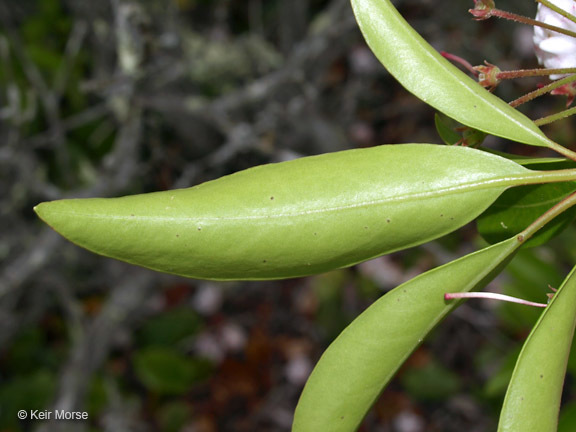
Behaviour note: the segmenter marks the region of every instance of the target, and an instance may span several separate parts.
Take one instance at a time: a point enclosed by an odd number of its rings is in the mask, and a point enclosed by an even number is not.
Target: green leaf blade
[[[453,231],[478,216],[509,186],[534,177],[534,173],[511,161],[475,149],[421,144],[406,144],[344,151],[253,168],[187,189],[108,199],[63,200],[40,204],[35,210],[42,219],[69,240],[96,253],[164,272],[205,279],[267,279],[295,277],[319,273],[351,265],[387,253],[424,243]]]
[[[498,432],[511,432],[522,431],[533,432],[556,431],[564,378],[576,322],[576,267],[568,276],[543,313],[525,343],[516,364],[507,392],[501,413]]]
[[[576,190],[576,183],[571,182],[537,185],[527,185],[505,191],[477,220],[477,226],[480,233],[485,240],[492,244],[499,242],[525,229],[537,218]],[[554,219],[525,243],[532,247],[543,244],[560,233],[573,221],[576,214],[576,208],[573,207]]]
[[[548,147],[553,144],[531,120],[496,96],[487,91],[444,58],[425,41],[403,18],[388,0],[352,0],[353,9],[362,32],[369,46],[389,72],[409,91],[428,104],[463,124],[490,134],[531,145]]]
[[[346,328],[324,353],[309,379],[297,406],[293,428],[294,432],[323,430],[335,432],[348,432],[356,430],[365,415],[383,389],[406,359],[436,324],[446,316],[459,302],[445,302],[443,295],[447,292],[462,292],[481,289],[502,269],[520,245],[514,237],[508,240],[429,271],[403,284],[386,294],[371,306]]]

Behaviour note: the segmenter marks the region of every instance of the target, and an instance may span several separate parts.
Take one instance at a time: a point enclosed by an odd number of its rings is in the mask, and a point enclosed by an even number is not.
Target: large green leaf
[[[389,0],[352,0],[353,9],[362,32],[369,46],[386,68],[405,88],[430,105],[461,123],[484,132],[528,144],[539,146],[547,146],[554,145],[531,120],[482,87],[441,56],[407,23],[393,6]]]
[[[542,174],[530,171],[507,159],[469,148],[416,144],[406,144],[345,151],[256,167],[191,188],[119,198],[63,200],[40,204],[35,209],[40,217],[66,238],[94,252],[157,270],[191,277],[211,279],[265,279],[293,277],[319,273],[357,263],[382,254],[417,245],[449,233],[478,216],[509,186],[529,182],[538,182]]]
[[[406,359],[436,324],[448,314],[459,303],[452,301],[446,302],[443,295],[447,292],[463,292],[481,289],[500,271],[520,245],[515,237],[506,241],[479,251],[425,273],[401,285],[385,295],[371,306],[347,327],[325,352],[310,377],[302,394],[296,410],[293,431],[298,432],[318,431],[347,432],[356,430],[368,410],[386,385]]]
[[[541,316],[524,345],[519,357],[511,379],[501,413],[498,432],[541,432],[556,431],[565,371],[576,322],[576,267],[567,278]]]

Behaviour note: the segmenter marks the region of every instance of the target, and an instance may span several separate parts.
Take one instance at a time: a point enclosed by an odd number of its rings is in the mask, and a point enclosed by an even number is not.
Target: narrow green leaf
[[[531,120],[485,89],[445,59],[435,50],[407,23],[393,6],[389,0],[352,0],[353,9],[362,32],[369,46],[389,72],[409,91],[425,102],[452,118],[466,125],[484,132],[527,144],[547,147],[553,144]]]
[[[478,231],[487,242],[493,244],[503,240],[523,230],[542,214],[576,190],[576,183],[572,182],[538,185],[529,185],[511,189],[504,192],[477,220]],[[572,221],[576,214],[576,208],[573,207],[554,219],[527,242],[526,245],[535,246],[540,245],[562,232]]]
[[[446,145],[455,145],[461,140],[461,136],[454,130],[454,123],[456,123],[454,120],[440,113],[436,113],[434,118],[435,120],[435,126],[439,136]]]
[[[294,277],[318,273],[354,264],[382,254],[421,244],[449,233],[478,216],[509,186],[529,182],[539,182],[540,173],[530,171],[511,161],[475,149],[421,144],[406,144],[344,151],[253,168],[191,188],[119,198],[64,200],[40,204],[35,209],[39,216],[58,232],[73,242],[94,252],[160,271],[198,278],[213,279],[268,279]]]
[[[502,157],[513,161],[525,167],[530,167],[530,169],[541,170],[548,170],[571,169],[576,167],[576,162],[562,157],[546,157],[538,158],[530,156],[525,156],[508,153],[486,148],[481,148],[482,150]]]
[[[435,117],[435,124],[437,131],[441,138],[446,144],[451,145],[457,144],[468,147],[478,148],[482,143],[486,137],[485,133],[475,129],[465,126],[451,118],[445,115],[436,112]]]
[[[401,285],[385,295],[371,306],[347,327],[325,352],[310,377],[302,394],[296,410],[293,431],[298,432],[318,431],[347,432],[356,430],[366,413],[398,369],[434,326],[446,316],[459,303],[445,301],[443,295],[447,292],[463,292],[481,289],[501,270],[519,246],[515,237],[472,254],[425,273]]]
[[[576,267],[569,275],[541,316],[525,343],[519,357],[506,395],[501,414],[498,432],[541,432],[556,431],[566,366],[576,322]]]

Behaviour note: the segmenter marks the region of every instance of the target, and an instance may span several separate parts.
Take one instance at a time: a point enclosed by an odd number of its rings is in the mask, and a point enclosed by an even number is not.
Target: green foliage
[[[558,427],[558,432],[570,432],[576,429],[576,401],[566,405],[563,409],[559,420]]]
[[[387,253],[422,244],[452,232],[486,212],[478,221],[479,231],[493,245],[417,276],[383,296],[344,329],[324,354],[307,382],[295,414],[293,431],[353,431],[407,358],[431,330],[461,302],[443,298],[445,293],[466,293],[482,289],[501,271],[524,244],[542,245],[566,228],[574,218],[576,175],[573,163],[555,159],[528,159],[466,147],[422,144],[404,144],[338,152],[249,169],[187,189],[108,199],[71,199],[39,204],[35,209],[40,218],[65,237],[92,252],[157,270],[188,277],[223,280],[254,280],[299,277],[342,268]],[[530,145],[547,147],[571,156],[570,152],[549,139],[532,121],[477,84],[444,59],[409,26],[388,0],[351,0],[358,23],[370,47],[393,76],[412,93],[449,117],[436,116],[436,126],[444,142],[480,146],[487,133]],[[499,431],[550,431],[556,429],[562,387],[576,320],[576,282],[572,272],[542,314],[533,311],[515,316],[504,309],[510,320],[537,321],[516,362],[501,413]],[[211,369],[206,361],[182,355],[174,346],[198,330],[196,315],[178,309],[155,319],[141,328],[138,336],[144,347],[134,354],[134,371],[148,391],[162,396],[184,394]],[[439,365],[431,364],[427,368],[404,375],[402,383],[425,401],[448,396],[459,390],[459,379]],[[544,285],[558,274],[558,267],[539,264],[531,250],[520,255],[521,275]],[[190,415],[186,404],[165,405],[161,413],[164,430],[177,430]],[[496,379],[487,385],[486,392],[496,396],[511,373],[506,361]],[[329,307],[341,299],[327,291],[322,277],[315,288]],[[461,137],[454,132],[454,120],[466,126]],[[568,410],[561,422],[564,429],[572,416]],[[541,295],[536,286],[529,286],[530,295]],[[338,280],[343,273],[332,273],[325,278]],[[343,323],[335,322],[327,331],[338,329]]]
[[[470,148],[407,144],[345,151],[252,168],[192,188],[110,199],[64,200],[41,204],[34,209],[50,226],[75,243],[100,254],[158,270],[190,277],[210,279],[269,279],[302,276],[352,265],[379,255],[423,243],[449,233],[475,218],[510,185],[544,181],[541,174],[532,172],[506,159]]]
[[[482,144],[487,134],[478,130],[464,126],[444,115],[437,113],[435,115],[435,124],[437,132],[446,145],[453,145],[457,144],[476,148]]]
[[[514,432],[519,431],[552,431],[557,429],[558,418],[565,371],[576,322],[576,279],[573,270],[543,313],[523,346],[510,382],[502,410],[498,431]]]
[[[104,379],[99,376],[95,376],[91,381],[88,391],[87,400],[87,411],[89,415],[89,418],[96,418],[99,413],[105,408],[108,401],[108,395],[106,387],[106,383]]]
[[[576,190],[576,183],[571,182],[540,185],[530,185],[511,189],[503,193],[477,220],[478,229],[483,238],[491,244],[501,241],[525,229],[537,218]],[[576,209],[573,208],[565,212],[551,222],[525,244],[532,246],[537,246],[545,243],[553,237],[561,233],[573,220],[576,215]]]
[[[193,384],[206,377],[211,369],[211,365],[208,361],[196,358],[186,356],[171,348],[154,347],[139,350],[134,356],[134,365],[136,374],[143,384],[152,392],[171,395],[172,394],[177,395],[187,393]]]
[[[318,301],[318,308],[316,312],[315,324],[325,333],[330,340],[335,338],[350,322],[352,318],[342,313],[343,295],[343,289],[346,283],[350,283],[349,271],[345,270],[338,270],[316,276],[310,281],[311,289]]]
[[[549,286],[556,288],[563,282],[562,265],[554,262],[552,258],[544,259],[538,254],[539,249],[524,249],[517,254],[506,269],[511,280],[503,284],[503,291],[509,295],[534,301],[542,301],[545,293]],[[534,326],[542,312],[536,308],[516,307],[511,304],[505,303],[498,307],[497,312],[500,319],[510,330],[517,331]]]
[[[361,30],[369,46],[389,72],[408,90],[425,102],[450,117],[463,124],[490,134],[535,146],[548,146],[552,143],[532,121],[497,97],[483,88],[444,58],[432,47],[407,23],[393,6],[389,0],[351,0],[355,15]]]
[[[200,319],[196,313],[188,308],[178,308],[165,312],[146,321],[137,333],[137,338],[141,346],[174,346],[186,339],[195,335],[199,329],[201,323]]]
[[[53,372],[43,369],[38,369],[34,372],[26,375],[19,376],[3,384],[0,390],[0,424],[7,428],[14,430],[19,430],[17,411],[22,410],[29,412],[31,410],[43,410],[48,404],[53,397],[56,387],[56,378]]]
[[[160,408],[159,415],[160,429],[164,432],[180,432],[186,424],[190,417],[191,409],[187,403],[180,401],[174,401],[165,404]]]
[[[482,391],[484,397],[491,399],[497,399],[500,403],[505,394],[519,354],[520,348],[514,347],[503,356],[501,352],[498,353],[498,357],[494,357],[494,353],[488,353],[489,359],[482,359],[477,355],[477,361],[487,361],[492,362],[497,361],[499,364],[495,371],[486,382]]]
[[[3,351],[0,356],[0,367],[2,384],[0,386],[0,430],[13,431],[24,430],[18,422],[17,412],[22,409],[27,411],[48,409],[50,402],[54,399],[57,386],[57,372],[62,363],[61,349],[65,345],[59,340],[55,343],[50,343],[45,332],[36,327],[24,327],[16,334],[9,350]]]
[[[323,430],[340,431],[351,431],[356,429],[379,394],[408,356],[422,341],[427,335],[458,303],[444,301],[443,294],[447,292],[463,292],[481,289],[497,274],[521,244],[513,238],[427,272],[401,285],[378,300],[350,324],[330,346],[320,360],[309,379],[300,399],[295,415],[293,431]]]

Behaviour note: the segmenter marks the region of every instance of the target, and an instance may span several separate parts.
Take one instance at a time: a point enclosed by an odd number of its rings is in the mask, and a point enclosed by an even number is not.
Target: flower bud
[[[475,5],[474,9],[469,9],[469,12],[473,15],[475,20],[484,20],[490,18],[492,15],[492,11],[495,7],[495,3],[494,0],[474,0]]]
[[[563,95],[567,97],[566,107],[570,106],[574,100],[576,96],[576,82],[572,82],[563,85],[553,90],[552,90],[550,94],[555,95]]]
[[[491,91],[500,83],[500,78],[499,80],[498,75],[501,71],[498,67],[492,64],[485,61],[485,65],[475,66],[474,68],[479,74],[478,78],[479,80],[479,84]]]
[[[566,35],[541,27],[535,26],[533,39],[536,53],[540,64],[547,68],[554,69],[576,67],[576,38]],[[538,11],[536,16],[536,20],[551,25],[563,28],[572,31],[576,31],[576,23],[561,15],[542,4],[538,4]],[[561,8],[571,14],[576,16],[576,3],[572,0],[549,0],[555,5]],[[554,80],[565,76],[560,74],[554,74],[549,77]]]

